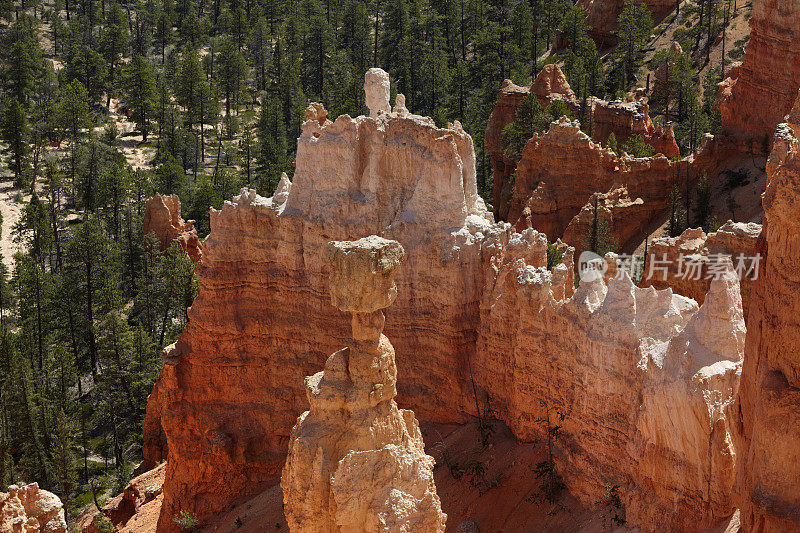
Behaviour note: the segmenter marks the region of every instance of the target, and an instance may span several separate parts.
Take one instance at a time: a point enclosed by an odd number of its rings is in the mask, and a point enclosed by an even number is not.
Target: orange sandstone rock
[[[485,144],[493,169],[493,207],[495,219],[515,223],[520,213],[509,213],[515,194],[526,195],[528,190],[517,192],[512,175],[520,176],[518,169],[522,163],[510,160],[505,156],[502,138],[502,129],[512,121],[523,97],[533,90],[542,105],[546,107],[554,98],[566,101],[573,115],[577,117],[580,112],[580,106],[558,65],[547,65],[538,75],[530,89],[516,86],[509,80],[504,81],[499,94],[498,101],[489,118],[485,134]],[[653,123],[649,115],[649,108],[645,100],[606,102],[592,97],[588,101],[592,118],[592,139],[599,143],[606,143],[612,132],[620,144],[633,135],[641,135],[645,142],[653,146],[657,154],[663,154],[668,158],[676,158],[679,153],[671,123],[665,127]],[[539,175],[547,177],[550,172],[559,177],[561,170],[558,165],[543,162],[536,170]],[[590,155],[579,152],[562,155],[560,159],[573,159],[572,167],[579,165]],[[606,186],[591,192],[607,192],[614,176],[609,174],[605,180]],[[547,235],[553,240],[561,235]],[[626,183],[633,191],[634,184]]]
[[[484,293],[478,354],[473,366],[481,397],[521,440],[546,440],[546,418],[561,426],[560,437],[555,440],[557,466],[571,493],[585,504],[604,500],[608,483],[620,485],[628,524],[646,531],[697,531],[725,521],[733,512],[734,453],[731,442],[728,410],[737,388],[745,335],[738,282],[730,267],[713,287],[700,311],[695,302],[670,292],[636,288],[625,273],[605,284],[602,278],[582,283],[572,298],[557,300],[551,287],[552,274],[528,264],[516,254],[507,252],[496,263],[497,277]]]
[[[7,493],[0,492],[0,532],[5,533],[67,533],[67,526],[62,502],[56,495],[40,489],[37,482],[22,486],[10,485]]]
[[[617,28],[617,20],[624,7],[624,0],[578,0],[576,6],[583,8],[587,13],[586,23],[591,36],[600,47],[616,44],[617,40],[616,36],[612,33]],[[646,4],[656,19],[662,17],[674,9],[676,4],[675,0],[645,0]]]
[[[718,100],[722,121],[723,134],[737,138],[743,144],[760,151],[763,139],[771,137],[778,125],[792,108],[800,82],[800,3],[796,0],[754,0],[750,24],[751,28],[750,37],[741,66],[730,70],[727,77],[720,86],[721,90]]]
[[[158,194],[146,201],[143,225],[143,231],[145,235],[154,232],[163,250],[167,248],[171,242],[175,241],[185,250],[195,264],[199,262],[202,256],[202,247],[192,220],[184,221],[181,217],[181,204],[178,195],[165,196]]]
[[[398,294],[393,276],[405,253],[398,242],[372,236],[351,242],[332,242],[326,250],[330,269],[331,302],[340,310],[351,312],[352,336],[350,346],[334,353],[326,360],[325,370],[305,379],[310,410],[301,414],[292,432],[288,455],[281,482],[287,519],[291,530],[300,532],[321,531],[375,532],[384,531],[407,531],[444,532],[446,516],[442,513],[433,478],[433,458],[425,454],[421,433],[413,412],[398,409],[395,402],[397,373],[394,350],[389,340],[382,334],[385,318],[382,309],[389,307]]]
[[[796,124],[780,124],[776,130],[774,147],[767,166],[768,185],[763,198],[764,224],[758,248],[766,257],[762,274],[752,287],[745,358],[736,412],[739,420],[736,436],[739,504],[744,531],[761,532],[796,531],[800,528],[800,409],[800,292],[800,270],[798,260],[800,245],[800,205],[797,200],[800,187],[800,130]],[[783,9],[792,9],[800,4],[788,1]]]
[[[658,289],[672,288],[673,292],[693,299],[702,304],[721,261],[729,257],[739,276],[744,317],[747,318],[752,284],[762,274],[763,258],[758,255],[756,244],[762,230],[761,225],[753,223],[734,223],[729,221],[716,231],[707,235],[699,228],[685,230],[683,234],[674,238],[665,237],[653,240],[649,247],[640,284],[643,287],[652,286]]]

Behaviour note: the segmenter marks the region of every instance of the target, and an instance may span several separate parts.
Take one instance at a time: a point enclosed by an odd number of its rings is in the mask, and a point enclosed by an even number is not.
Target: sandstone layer
[[[557,301],[551,288],[552,273],[531,265],[510,248],[496,262],[497,278],[484,294],[478,355],[474,365],[476,382],[490,409],[507,423],[516,436],[524,440],[546,440],[548,423],[562,427],[555,441],[557,465],[571,493],[583,502],[597,502],[607,498],[606,484],[619,485],[628,524],[649,531],[698,531],[723,521],[733,513],[732,491],[735,461],[728,408],[736,395],[745,335],[737,277],[730,267],[722,278],[714,282],[703,306],[669,291],[636,288],[625,272],[605,285],[602,277],[581,284],[573,297]]]
[[[707,235],[699,228],[685,230],[683,234],[674,238],[666,237],[655,239],[650,243],[640,284],[643,287],[652,286],[658,289],[672,288],[673,292],[693,299],[702,305],[709,290],[712,279],[721,273],[723,264],[726,260],[730,259],[739,278],[744,316],[747,320],[752,285],[760,276],[763,262],[756,245],[762,230],[761,225],[753,223],[734,223],[729,221],[716,231]]]
[[[306,378],[305,384],[310,410],[301,414],[292,432],[288,454],[281,481],[284,497],[284,507],[290,530],[300,532],[444,532],[446,516],[442,513],[433,478],[433,458],[425,454],[419,426],[412,411],[398,409],[395,402],[397,375],[394,348],[382,333],[385,320],[383,309],[390,306],[398,294],[393,275],[405,253],[398,242],[371,236],[357,241],[332,242],[326,250],[330,268],[331,298],[334,307],[351,313],[352,337],[349,346],[332,354],[326,361],[324,370]]]
[[[202,246],[198,237],[197,231],[192,220],[184,221],[181,217],[181,203],[179,197],[174,194],[169,196],[157,194],[145,202],[145,211],[143,223],[143,233],[147,235],[153,232],[158,240],[162,250],[166,249],[172,242],[176,242],[184,249],[195,264],[199,262],[202,256]]]
[[[750,28],[750,37],[741,66],[730,70],[726,79],[722,82],[719,97],[719,108],[722,119],[722,130],[724,135],[734,137],[746,149],[761,151],[764,140],[771,137],[776,127],[790,110],[795,100],[800,82],[800,0],[754,0]]]
[[[211,215],[211,233],[203,244],[203,261],[198,265],[199,293],[189,312],[189,323],[175,344],[164,351],[166,363],[150,398],[145,429],[145,456],[154,463],[168,455],[160,531],[170,531],[173,516],[182,509],[205,518],[228,508],[234,499],[256,494],[276,480],[282,468],[292,426],[306,405],[302,378],[319,370],[328,355],[346,345],[351,335],[343,314],[329,303],[327,286],[328,268],[320,252],[329,240],[351,240],[374,234],[400,241],[408,256],[397,273],[398,299],[387,314],[385,332],[400,354],[436,354],[437,365],[418,355],[399,359],[398,401],[426,420],[463,421],[467,410],[467,359],[475,348],[475,333],[486,261],[498,235],[510,232],[506,227],[495,228],[476,190],[474,145],[457,122],[448,129],[437,128],[431,119],[411,114],[385,113],[388,102],[373,103],[376,118],[341,116],[324,127],[316,119],[305,122],[298,144],[294,182],[281,194],[268,199],[246,190]]]
[[[568,244],[580,247],[586,234],[580,234],[580,228],[587,227],[593,216],[593,195],[598,192],[611,191],[603,197],[602,206],[604,211],[613,211],[620,222],[612,225],[621,252],[632,252],[660,222],[657,215],[663,214],[668,207],[669,197],[679,165],[660,155],[650,158],[618,157],[612,150],[594,142],[580,130],[578,123],[563,118],[552,124],[545,134],[533,138],[526,144],[517,167],[513,193],[507,215],[509,221],[514,221],[518,230],[530,227],[544,233],[552,240],[560,237]],[[568,228],[576,216],[580,217],[567,233]]]
[[[62,502],[56,495],[40,489],[37,483],[21,486],[9,485],[7,494],[0,492],[0,533],[67,533],[67,526]]]
[[[509,213],[516,190],[514,175],[518,179],[523,169],[519,168],[522,163],[510,159],[505,155],[501,130],[512,121],[523,97],[533,92],[543,107],[555,99],[566,101],[574,117],[580,115],[580,106],[559,67],[555,65],[547,65],[537,76],[530,88],[519,87],[507,79],[502,85],[496,105],[488,121],[485,136],[485,144],[493,169],[493,207],[495,219],[515,223],[520,213]],[[612,132],[620,145],[632,135],[641,135],[645,142],[652,145],[657,154],[663,154],[668,158],[676,158],[679,152],[671,125],[664,127],[653,122],[649,115],[649,108],[645,100],[607,102],[591,97],[588,102],[592,125],[592,139],[599,144],[606,143]],[[537,172],[543,177],[555,176],[550,181],[562,175],[561,169],[548,161],[539,162]],[[592,155],[579,152],[573,154],[564,154],[561,159],[574,159],[576,165]],[[607,186],[591,192],[605,192],[609,190]],[[609,184],[613,181],[613,175],[604,180]],[[562,235],[547,235],[554,240]]]
[[[371,117],[340,116],[329,124],[310,118],[299,137],[294,181],[270,199],[246,190],[211,215],[211,235],[203,242],[203,258],[197,268],[199,292],[179,341],[164,350],[165,365],[148,403],[145,457],[168,458],[159,531],[175,531],[174,517],[180,510],[196,514],[202,522],[275,484],[289,447],[291,427],[308,404],[302,378],[323,366],[327,355],[353,343],[346,316],[329,302],[327,280],[331,272],[321,253],[330,240],[345,241],[375,235],[400,242],[407,258],[396,270],[397,300],[386,312],[385,335],[402,356],[397,360],[397,403],[425,421],[462,423],[472,415],[492,413],[507,423],[518,439],[542,441],[541,400],[553,397],[551,406],[567,413],[557,463],[571,492],[583,505],[594,506],[610,480],[625,486],[628,523],[647,529],[693,530],[695,525],[714,525],[731,514],[730,487],[734,470],[725,409],[735,391],[741,332],[741,303],[735,277],[719,280],[700,312],[695,302],[664,291],[634,288],[629,279],[585,284],[573,295],[573,250],[562,245],[563,261],[547,270],[547,236],[530,228],[517,233],[509,223],[493,223],[477,193],[473,144],[458,123],[438,129],[430,119],[408,113],[400,99],[391,113],[379,72],[367,79]],[[666,157],[645,160],[617,159],[578,131],[571,122],[559,122],[549,135],[578,139],[600,161],[608,160],[643,179],[662,179],[652,165],[670,166]],[[576,212],[585,206],[589,193],[574,203]],[[668,410],[666,396],[678,403],[680,410]]]
[[[737,438],[739,507],[744,530],[750,532],[770,532],[797,531],[800,527],[800,409],[800,281],[798,254],[800,248],[800,206],[797,199],[800,182],[800,123],[785,123],[778,126],[773,150],[767,165],[768,184],[763,199],[764,223],[758,249],[765,257],[762,274],[752,287],[745,359],[736,413],[739,419]],[[787,2],[786,10],[799,3]]]

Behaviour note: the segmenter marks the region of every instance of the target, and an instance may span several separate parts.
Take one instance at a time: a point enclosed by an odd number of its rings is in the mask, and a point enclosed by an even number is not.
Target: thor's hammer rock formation
[[[371,236],[352,242],[331,242],[326,250],[330,271],[331,300],[335,307],[352,314],[352,338],[349,346],[332,354],[326,361],[324,371],[306,378],[305,383],[310,409],[301,415],[292,432],[288,455],[281,482],[287,518],[292,532],[443,532],[446,517],[442,512],[433,479],[433,459],[425,454],[421,434],[413,412],[398,409],[394,400],[397,373],[394,350],[386,336],[382,334],[385,319],[382,309],[391,305],[398,293],[393,276],[405,253],[399,242]]]

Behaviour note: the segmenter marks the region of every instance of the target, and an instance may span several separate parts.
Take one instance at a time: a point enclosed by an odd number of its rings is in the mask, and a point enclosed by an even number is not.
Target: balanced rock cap
[[[394,272],[406,254],[399,242],[373,235],[356,241],[334,241],[327,244],[326,255],[330,269],[330,290],[332,304],[343,311],[362,313],[370,313],[390,306],[397,295],[397,289],[394,280]]]

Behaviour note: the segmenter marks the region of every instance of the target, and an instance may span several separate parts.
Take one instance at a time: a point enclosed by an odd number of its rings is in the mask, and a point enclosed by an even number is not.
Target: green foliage
[[[595,503],[602,508],[603,522],[603,527],[620,527],[626,525],[625,514],[625,509],[621,499],[620,492],[621,485],[605,482],[605,497]]]
[[[527,94],[522,100],[520,106],[515,113],[514,120],[504,127],[502,133],[502,139],[506,156],[512,160],[518,161],[521,156],[522,151],[530,138],[545,131],[553,121],[563,116],[572,116],[566,102],[557,99],[550,103],[547,108],[542,109],[535,94]]]
[[[711,187],[706,173],[703,173],[696,185],[694,193],[695,199],[693,215],[694,215],[694,223],[695,227],[701,227],[705,232],[709,232],[711,228],[711,216],[712,212],[711,199]]]
[[[199,521],[196,515],[192,514],[187,511],[183,510],[178,513],[173,519],[173,520],[178,526],[182,531],[192,531],[199,525]]]
[[[4,102],[2,114],[0,118],[0,137],[8,143],[8,148],[2,151],[9,156],[9,169],[13,172],[17,186],[23,187],[27,184],[23,177],[28,165],[28,157],[30,153],[29,139],[31,131],[25,111],[18,100],[15,98]]]
[[[617,29],[615,33],[620,42],[613,54],[619,63],[620,83],[619,88],[625,90],[633,83],[637,70],[641,67],[644,56],[644,44],[649,40],[653,27],[653,21],[649,10],[644,0],[625,0],[624,7],[617,20]]]
[[[581,248],[586,251],[590,251],[600,256],[604,256],[606,253],[615,251],[618,246],[618,242],[607,222],[599,216],[598,196],[596,193],[593,198],[593,214],[589,229],[581,244]]]
[[[562,261],[564,250],[564,248],[557,245],[557,243],[548,243],[547,248],[547,268],[551,269],[558,265]]]
[[[647,144],[641,134],[635,134],[630,136],[624,141],[620,147],[620,151],[626,153],[631,156],[637,158],[642,158],[654,156],[655,150],[651,145]]]

